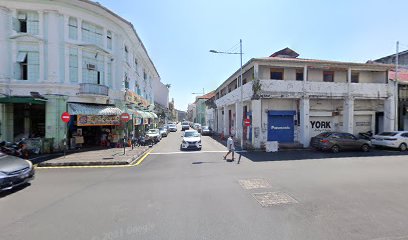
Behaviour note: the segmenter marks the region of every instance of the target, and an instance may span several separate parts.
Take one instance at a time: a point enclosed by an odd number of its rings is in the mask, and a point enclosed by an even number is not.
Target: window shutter
[[[13,17],[12,20],[12,25],[13,25],[12,27],[14,31],[19,32],[20,32],[20,21],[16,18]]]
[[[21,67],[19,63],[14,63],[14,75],[15,79],[20,80],[21,80]]]

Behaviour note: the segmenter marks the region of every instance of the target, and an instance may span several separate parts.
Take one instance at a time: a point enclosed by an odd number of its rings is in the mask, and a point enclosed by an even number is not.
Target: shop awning
[[[153,117],[154,118],[158,118],[157,114],[153,113],[155,112],[150,112],[150,113]]]
[[[141,118],[150,118],[150,114],[149,116],[146,112],[138,110],[135,110],[134,113],[136,117]]]
[[[124,112],[120,109],[112,106],[102,105],[96,105],[77,103],[68,103],[68,112],[72,115],[119,115],[123,113]]]
[[[47,101],[47,99],[40,98],[26,97],[11,96],[9,97],[4,97],[0,98],[0,103],[6,104],[7,103],[15,103],[32,104],[45,104]]]

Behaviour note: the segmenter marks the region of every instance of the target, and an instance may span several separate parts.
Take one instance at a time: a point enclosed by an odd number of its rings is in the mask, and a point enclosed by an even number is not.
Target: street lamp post
[[[240,133],[240,141],[241,149],[243,149],[243,126],[244,128],[243,121],[243,78],[242,59],[243,54],[242,49],[242,39],[240,39],[240,51],[238,52],[225,52],[221,51],[211,50],[208,52],[219,54],[239,54],[240,56],[240,80],[239,82],[241,90],[240,93],[240,110],[242,114],[241,124]]]

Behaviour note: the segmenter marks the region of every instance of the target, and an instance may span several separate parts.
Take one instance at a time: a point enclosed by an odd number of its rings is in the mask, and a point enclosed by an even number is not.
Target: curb
[[[115,161],[104,161],[74,162],[64,162],[50,163],[45,161],[40,163],[36,164],[36,167],[68,167],[89,166],[128,166],[133,164],[142,157],[149,151],[152,149],[148,148],[141,153],[133,156],[127,160]]]

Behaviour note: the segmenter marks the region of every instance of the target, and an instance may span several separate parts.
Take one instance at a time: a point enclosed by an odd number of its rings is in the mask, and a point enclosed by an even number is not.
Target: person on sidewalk
[[[226,160],[227,156],[231,153],[232,153],[232,157],[231,162],[234,161],[234,152],[235,148],[233,139],[233,135],[230,135],[228,139],[227,140],[227,145],[228,153],[224,156],[224,160]]]

